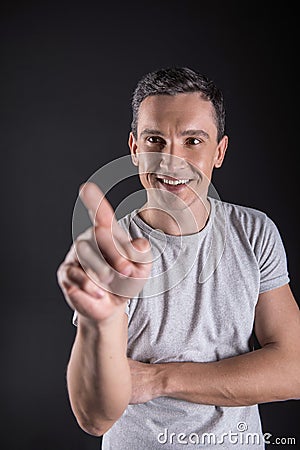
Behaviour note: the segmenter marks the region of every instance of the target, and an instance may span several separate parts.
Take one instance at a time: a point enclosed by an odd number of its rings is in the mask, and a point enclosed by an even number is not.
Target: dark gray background
[[[78,427],[69,407],[65,381],[65,371],[75,331],[71,323],[72,312],[65,302],[56,280],[56,271],[71,243],[71,218],[79,186],[104,164],[127,153],[127,137],[131,120],[130,99],[136,83],[144,73],[161,67],[183,65],[199,70],[213,79],[224,92],[227,108],[227,131],[230,137],[230,144],[223,168],[215,174],[214,183],[222,199],[264,210],[277,223],[287,250],[292,289],[299,300],[299,238],[296,214],[298,207],[298,126],[296,61],[298,57],[296,12],[289,6],[268,7],[261,3],[227,2],[155,1],[149,2],[91,2],[2,2],[0,22],[1,44],[1,174],[2,190],[1,239],[1,366],[2,448],[32,450],[91,450],[99,448],[100,439],[89,436]],[[276,436],[297,437],[299,446],[299,401],[261,405],[264,430]],[[114,206],[141,185],[134,178],[130,184],[120,183],[108,196]]]

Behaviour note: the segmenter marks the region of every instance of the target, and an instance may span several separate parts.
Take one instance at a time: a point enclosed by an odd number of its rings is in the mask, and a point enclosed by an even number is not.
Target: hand
[[[158,397],[162,395],[162,375],[163,373],[160,369],[163,365],[157,364],[142,363],[128,358],[128,361],[131,374],[132,390],[130,404],[144,403]]]
[[[142,238],[131,240],[126,232],[118,224],[113,209],[98,187],[93,183],[86,183],[80,191],[80,196],[93,221],[93,226],[77,238],[57,272],[58,282],[69,305],[85,318],[97,322],[108,319],[124,306],[127,300],[138,294],[144,285],[150,273],[152,259],[149,242]]]

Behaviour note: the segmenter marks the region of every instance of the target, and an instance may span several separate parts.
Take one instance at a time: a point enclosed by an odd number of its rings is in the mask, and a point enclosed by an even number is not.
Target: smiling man
[[[285,252],[279,232],[272,220],[264,212],[222,201],[209,195],[209,189],[214,169],[222,166],[229,140],[225,133],[225,115],[222,94],[212,82],[202,75],[187,68],[171,68],[150,73],[141,79],[134,93],[132,130],[129,136],[129,145],[133,163],[138,166],[141,182],[147,193],[147,204],[117,221],[111,207],[97,186],[87,183],[80,191],[81,199],[94,218],[94,226],[77,238],[58,271],[58,280],[67,301],[73,309],[77,331],[67,370],[68,390],[72,409],[80,426],[88,433],[103,437],[102,449],[137,450],[167,448],[193,448],[201,444],[207,447],[263,449],[264,444],[258,407],[259,403],[300,398],[300,330],[299,309],[290,288]],[[259,350],[253,347],[254,333],[260,344]]]

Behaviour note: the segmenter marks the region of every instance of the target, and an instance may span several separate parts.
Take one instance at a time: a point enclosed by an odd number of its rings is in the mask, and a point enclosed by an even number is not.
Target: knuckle
[[[69,265],[66,271],[66,276],[69,280],[79,283],[77,282],[82,282],[82,280],[84,277],[84,272],[82,268],[77,266],[71,265]]]
[[[85,240],[80,240],[75,243],[75,248],[77,255],[82,256],[80,255],[84,255],[87,251],[88,252],[90,248],[89,243]]]
[[[63,287],[63,282],[65,278],[66,272],[66,265],[67,264],[63,263],[58,267],[56,274],[57,279],[58,283],[61,288]]]
[[[89,242],[84,240],[80,240],[76,245],[76,252],[80,263],[82,262],[87,263],[94,258],[95,254],[94,250]]]

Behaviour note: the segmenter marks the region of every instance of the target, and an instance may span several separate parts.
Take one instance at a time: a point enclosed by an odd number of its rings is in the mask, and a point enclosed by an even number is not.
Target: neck
[[[139,216],[150,226],[155,229],[158,229],[167,234],[177,236],[194,234],[202,230],[205,226],[209,217],[211,208],[209,200],[207,198],[197,201],[195,205],[191,205],[187,208],[179,210],[163,209],[156,205],[152,205],[147,202],[139,211]]]

